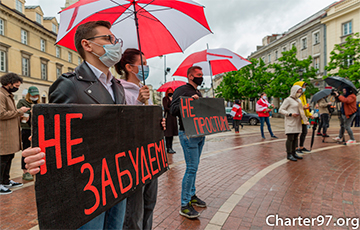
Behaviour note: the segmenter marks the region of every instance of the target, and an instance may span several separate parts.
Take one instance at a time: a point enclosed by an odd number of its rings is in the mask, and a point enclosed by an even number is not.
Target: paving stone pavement
[[[169,229],[359,229],[360,205],[360,128],[353,128],[357,144],[349,146],[342,145],[332,142],[331,138],[327,138],[329,143],[322,143],[321,137],[315,137],[315,142],[311,153],[304,154],[304,159],[297,162],[290,162],[286,160],[285,147],[284,120],[280,118],[270,118],[273,131],[280,139],[271,139],[265,126],[266,140],[261,140],[259,125],[253,126],[245,125],[238,136],[234,131],[207,136],[196,180],[197,195],[208,203],[206,208],[194,207],[202,214],[198,219],[190,220],[179,215],[180,203],[181,182],[186,167],[181,147],[176,137],[174,141],[174,148],[177,153],[172,155],[168,155],[170,170],[159,178],[158,199],[154,214],[154,222],[153,226],[154,230]],[[0,229],[38,229],[35,196],[33,182],[27,182],[24,186],[13,190],[12,194],[0,196]],[[21,181],[20,158],[20,153],[17,153],[12,165],[11,174],[15,181]],[[330,125],[329,133],[331,137],[337,136],[339,125],[337,118],[332,118]],[[301,216],[310,218],[310,224],[292,220]],[[310,147],[311,128],[305,143],[306,148]],[[294,223],[289,224],[285,218],[290,218]],[[276,226],[281,225],[281,221],[290,226]],[[279,218],[275,219],[276,213]]]

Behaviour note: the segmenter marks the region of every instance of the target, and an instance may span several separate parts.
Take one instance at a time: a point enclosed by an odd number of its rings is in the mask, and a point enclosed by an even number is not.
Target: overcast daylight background
[[[173,79],[186,81],[185,77],[177,77],[173,78],[172,75],[183,60],[192,53],[204,50],[208,43],[209,48],[226,48],[246,58],[253,52],[256,51],[256,46],[262,44],[262,38],[271,34],[282,33],[298,23],[336,1],[337,0],[194,0],[205,6],[205,13],[210,27],[213,33],[206,36],[200,39],[193,44],[183,53],[179,53],[166,55],[166,66],[171,68],[170,74],[167,75],[167,82]],[[146,83],[152,85],[156,90],[164,81],[164,58],[155,57],[147,60],[150,67],[150,74]],[[25,5],[40,5],[46,17],[55,16],[60,23],[60,18],[58,13],[65,4],[66,0],[26,0]],[[205,77],[205,87],[210,87],[211,80],[209,76]]]

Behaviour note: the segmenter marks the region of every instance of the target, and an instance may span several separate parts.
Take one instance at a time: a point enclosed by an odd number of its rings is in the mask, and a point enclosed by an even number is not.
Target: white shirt
[[[108,71],[108,76],[107,76],[101,71],[94,66],[87,62],[86,62],[90,68],[97,78],[107,90],[111,96],[113,100],[114,101],[115,101],[114,94],[113,90],[111,86],[112,86],[112,82],[111,81],[113,78],[112,72]]]
[[[124,88],[125,92],[126,101],[127,105],[143,105],[143,103],[137,100],[139,93],[139,91],[142,86],[141,82],[139,86],[131,82],[127,82],[126,80],[122,79],[120,79],[120,81]],[[149,105],[152,105],[153,103],[151,99],[149,99],[148,102]]]

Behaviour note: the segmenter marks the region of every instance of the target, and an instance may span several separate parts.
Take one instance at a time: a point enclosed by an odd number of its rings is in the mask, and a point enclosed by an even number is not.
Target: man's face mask
[[[203,81],[203,77],[194,77],[193,82],[198,85],[198,86],[202,84]]]
[[[92,43],[102,47],[105,51],[105,53],[101,56],[93,52],[92,53],[98,57],[99,57],[99,60],[106,66],[110,68],[111,67],[120,61],[120,60],[122,56],[122,52],[121,43],[119,42],[114,45],[115,44],[112,44],[100,45],[92,41],[89,41]]]

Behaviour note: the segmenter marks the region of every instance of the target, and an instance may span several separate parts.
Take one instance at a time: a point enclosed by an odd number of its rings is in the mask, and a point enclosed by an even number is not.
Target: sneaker
[[[324,137],[329,137],[329,135],[325,134],[321,135]]]
[[[235,131],[235,134],[239,134],[239,131]]]
[[[299,149],[296,149],[296,153],[301,153],[302,154],[303,153],[301,149],[297,148]]]
[[[346,143],[346,145],[355,144],[356,142],[356,140],[348,140]]]
[[[0,184],[0,195],[3,195],[12,193],[12,191],[11,190],[7,188],[3,185]]]
[[[320,133],[315,134],[318,136],[322,136],[322,134]]]
[[[200,216],[200,213],[195,210],[191,204],[191,202],[189,202],[186,206],[182,206],[180,212],[179,210],[180,215],[184,216],[191,219],[194,218],[198,218],[196,217]]]
[[[271,138],[278,139],[278,137],[274,135],[272,136],[271,137]]]
[[[311,152],[311,151],[307,149],[305,147],[299,150],[303,151],[301,152]]]
[[[30,181],[34,180],[33,176],[28,172],[26,172],[25,174],[24,172],[22,179],[25,180]]]
[[[18,182],[16,182],[12,180],[11,181],[10,179],[9,184],[3,186],[7,188],[15,187],[19,187],[23,186],[23,184]]]
[[[341,141],[341,138],[339,137],[334,137],[336,138],[331,138],[336,141]]]
[[[195,205],[199,207],[206,207],[206,203],[199,198],[195,195],[191,197],[191,201],[190,201],[192,205]]]

